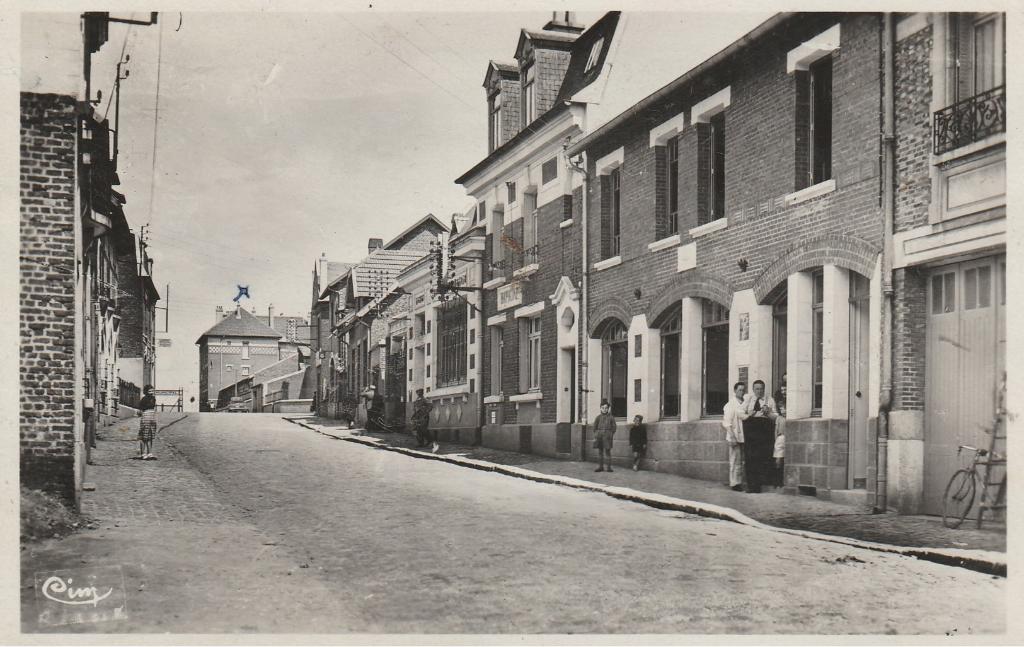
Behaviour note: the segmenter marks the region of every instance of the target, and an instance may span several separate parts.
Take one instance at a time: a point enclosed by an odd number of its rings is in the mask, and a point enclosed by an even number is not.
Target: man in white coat
[[[726,441],[728,445],[729,471],[729,486],[736,491],[742,491],[744,479],[744,443],[743,422],[748,416],[743,405],[746,388],[744,382],[737,382],[734,386],[734,397],[730,399],[724,407],[722,423],[726,433]]]

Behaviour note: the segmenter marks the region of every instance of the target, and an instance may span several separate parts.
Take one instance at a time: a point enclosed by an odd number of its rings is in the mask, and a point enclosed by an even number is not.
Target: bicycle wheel
[[[974,472],[967,469],[961,469],[954,474],[947,485],[943,499],[943,524],[949,528],[956,528],[960,526],[973,505],[975,494]]]

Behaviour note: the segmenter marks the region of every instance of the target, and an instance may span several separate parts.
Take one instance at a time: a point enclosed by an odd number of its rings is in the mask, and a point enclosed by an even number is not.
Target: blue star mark
[[[232,300],[237,303],[243,296],[247,298],[251,298],[249,294],[249,286],[244,286],[238,285],[238,292],[237,296]]]

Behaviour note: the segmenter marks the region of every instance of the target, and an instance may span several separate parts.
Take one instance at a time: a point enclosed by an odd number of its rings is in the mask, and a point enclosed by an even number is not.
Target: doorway
[[[870,283],[868,279],[854,272],[849,272],[849,311],[849,413],[848,424],[849,432],[848,487],[854,489],[865,489],[867,482],[868,454],[868,416],[870,324],[869,311],[869,299]]]

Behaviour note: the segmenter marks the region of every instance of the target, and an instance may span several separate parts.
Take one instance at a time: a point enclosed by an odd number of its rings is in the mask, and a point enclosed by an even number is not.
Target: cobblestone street
[[[136,461],[132,422],[103,434],[87,477],[97,490],[85,493],[83,510],[98,521],[99,528],[32,545],[22,552],[23,630],[35,632],[34,572],[89,565],[122,565],[127,583],[129,620],[71,627],[78,632],[688,633],[990,633],[1004,630],[1006,580],[909,558],[811,540],[611,499],[606,496],[423,460],[331,439],[272,415],[192,414],[160,432],[155,449],[160,461]],[[878,613],[876,600],[886,599],[886,613]]]

